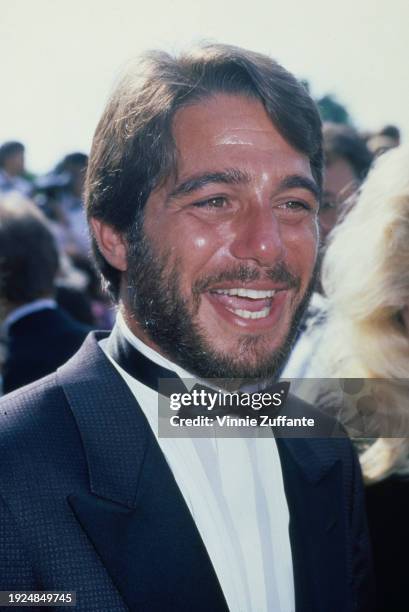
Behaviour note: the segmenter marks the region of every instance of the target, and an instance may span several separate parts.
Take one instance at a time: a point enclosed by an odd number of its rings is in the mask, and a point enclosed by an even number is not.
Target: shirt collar
[[[193,374],[188,372],[153,349],[147,345],[133,334],[129,328],[120,310],[117,311],[116,323],[124,336],[131,345],[154,363],[174,372],[177,376],[183,380],[187,388],[193,387],[196,382],[203,384],[212,389],[221,390],[218,385],[209,380],[204,380],[199,378]],[[266,386],[266,382],[261,384],[258,382],[253,384],[251,383],[242,387],[241,390],[251,393],[257,391]]]
[[[116,318],[116,322],[121,332],[131,345],[154,363],[174,372],[182,379],[190,379],[195,378],[193,374],[191,374],[150,347],[132,333],[127,324],[121,312],[119,310]]]

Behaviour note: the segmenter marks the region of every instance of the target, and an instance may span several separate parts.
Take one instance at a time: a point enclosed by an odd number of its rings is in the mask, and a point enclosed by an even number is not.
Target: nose
[[[231,254],[236,258],[242,260],[250,260],[254,261],[261,266],[272,266],[283,259],[284,249],[279,223],[270,206],[262,209],[259,208],[250,210],[237,221],[234,230],[234,236],[230,248]]]

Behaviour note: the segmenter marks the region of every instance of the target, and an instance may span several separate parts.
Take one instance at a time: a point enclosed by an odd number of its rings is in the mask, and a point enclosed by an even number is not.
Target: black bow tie
[[[132,377],[157,392],[169,397],[173,394],[192,394],[195,390],[199,395],[202,390],[207,394],[213,395],[219,392],[201,383],[195,384],[193,388],[188,389],[179,376],[173,371],[156,364],[131,345],[116,324],[109,337],[107,345],[107,352],[118,365]],[[188,417],[205,416],[211,418],[231,414],[242,417],[248,416],[255,418],[267,414],[274,416],[278,411],[276,407],[267,407],[257,411],[247,406],[228,406],[217,403],[210,411],[205,405],[195,406],[181,406],[177,413],[181,418]],[[283,394],[283,404],[287,396],[289,389],[289,382],[280,382],[265,388],[263,392],[272,394],[278,392]]]
[[[165,368],[152,361],[131,345],[120,330],[118,325],[115,325],[108,339],[107,347],[107,352],[117,364],[131,376],[143,384],[155,391],[160,392],[169,396],[172,393],[180,393],[187,392],[186,387],[174,371]],[[163,390],[160,381],[166,381],[165,389],[166,393]]]

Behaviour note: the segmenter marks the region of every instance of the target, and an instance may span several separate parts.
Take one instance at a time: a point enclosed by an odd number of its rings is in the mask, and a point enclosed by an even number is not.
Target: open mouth
[[[241,287],[228,289],[217,289],[211,292],[215,297],[227,310],[235,315],[244,319],[259,319],[268,317],[271,311],[273,299],[277,291],[273,290],[260,290]]]
[[[206,294],[217,313],[230,323],[248,328],[260,328],[273,325],[275,321],[279,318],[286,300],[287,291],[288,287],[271,288],[239,287],[230,286],[232,287],[220,287],[211,289]]]

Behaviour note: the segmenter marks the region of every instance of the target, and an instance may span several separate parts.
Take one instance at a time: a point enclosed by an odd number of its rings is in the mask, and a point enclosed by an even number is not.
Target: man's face
[[[317,188],[312,177],[308,158],[291,147],[276,130],[260,102],[245,97],[220,94],[176,112],[173,133],[178,154],[176,177],[170,178],[150,195],[145,208],[142,246],[130,243],[128,262],[128,320],[138,336],[191,371],[203,376],[265,377],[272,374],[284,357],[283,347],[294,328],[293,320],[303,307],[314,269],[317,250]]]
[[[5,169],[7,173],[11,176],[17,176],[23,174],[25,169],[25,156],[23,151],[17,151],[6,160],[5,165]]]
[[[323,201],[319,213],[319,221],[321,232],[321,239],[324,244],[328,235],[342,216],[345,202],[354,193],[358,186],[358,181],[352,165],[345,159],[340,157],[336,157],[326,167],[324,176],[323,195]]]

